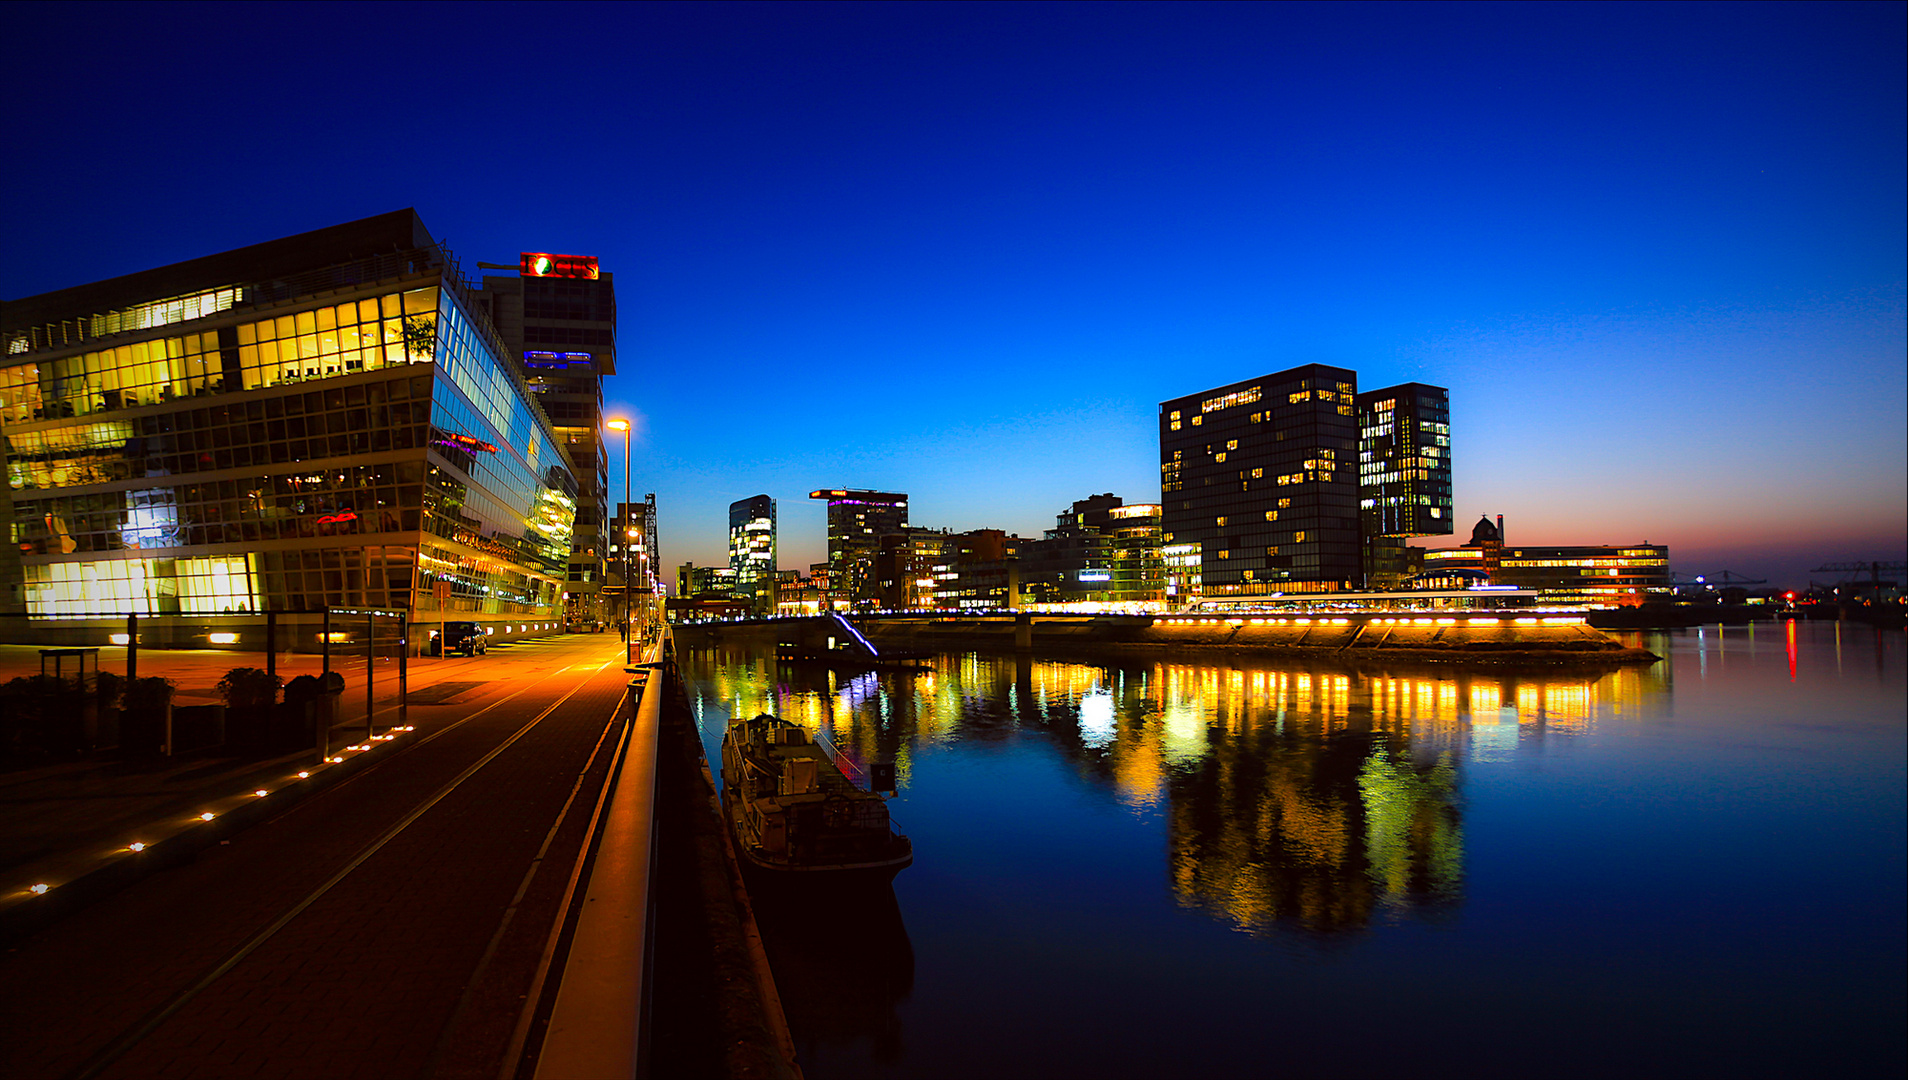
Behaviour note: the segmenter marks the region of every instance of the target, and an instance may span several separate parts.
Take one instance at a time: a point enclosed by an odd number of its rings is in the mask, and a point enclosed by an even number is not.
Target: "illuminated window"
[[[1294,543],[1304,543],[1307,535],[1305,531],[1298,531],[1294,533]]]
[[[1228,440],[1226,444],[1227,450],[1235,450],[1238,446],[1237,440]]]
[[[1278,520],[1278,512],[1275,510],[1265,511],[1264,517],[1266,521],[1270,522]]]
[[[1196,416],[1190,419],[1193,426],[1202,426],[1203,418],[1202,416]]]
[[[1219,516],[1215,519],[1218,526],[1223,527],[1227,525],[1229,520],[1228,516]]]
[[[1224,452],[1220,452],[1215,455],[1215,462],[1222,463],[1227,460],[1227,454]]]

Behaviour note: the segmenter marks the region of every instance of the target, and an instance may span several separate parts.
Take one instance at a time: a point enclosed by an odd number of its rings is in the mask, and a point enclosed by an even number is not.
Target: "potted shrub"
[[[116,672],[101,671],[97,673],[96,692],[98,715],[95,743],[97,747],[114,747],[120,744],[120,726],[121,706],[126,680]]]
[[[260,752],[271,746],[271,713],[282,681],[276,676],[254,667],[239,667],[230,670],[215,686],[225,702],[225,742],[234,749],[246,752]]]
[[[130,680],[123,689],[120,742],[122,749],[131,754],[156,754],[161,752],[170,724],[175,685],[164,677],[150,676]]]

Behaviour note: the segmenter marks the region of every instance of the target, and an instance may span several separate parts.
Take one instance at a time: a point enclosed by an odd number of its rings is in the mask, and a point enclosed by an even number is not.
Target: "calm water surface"
[[[891,807],[918,859],[886,894],[763,913],[764,930],[808,1077],[1335,1075],[1899,1075],[1904,1062],[1905,702],[1903,634],[1819,622],[1625,636],[1669,659],[1601,677],[1342,673],[1284,661],[1124,660],[1106,663],[949,653],[923,672],[852,676],[737,649],[685,650],[682,665],[712,761],[728,719],[768,711],[805,724],[851,759],[896,761],[901,788]]]

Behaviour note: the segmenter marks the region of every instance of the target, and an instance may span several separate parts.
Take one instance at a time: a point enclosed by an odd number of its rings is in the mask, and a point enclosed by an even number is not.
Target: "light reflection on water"
[[[1231,1027],[1282,1009],[1279,1030],[1317,1035],[1344,1024],[1378,982],[1400,1005],[1420,997],[1421,1030],[1404,1023],[1400,1037],[1442,1038],[1479,1020],[1466,1009],[1497,1009],[1519,1029],[1441,1066],[1375,1048],[1288,1051],[1293,1072],[1513,1073],[1543,1060],[1543,1071],[1592,1073],[1644,1052],[1676,1060],[1647,1029],[1565,1064],[1543,1059],[1544,1039],[1582,1036],[1548,1009],[1524,1013],[1543,996],[1600,1009],[1599,980],[1638,983],[1619,994],[1635,1010],[1687,975],[1607,967],[1610,956],[1662,932],[1655,919],[1686,920],[1678,900],[1719,886],[1676,865],[1759,840],[1729,831],[1732,805],[1748,830],[1771,810],[1746,794],[1784,785],[1796,727],[1824,705],[1829,730],[1844,716],[1900,718],[1901,638],[1861,637],[1865,669],[1859,686],[1844,674],[1853,636],[1833,624],[1620,635],[1671,660],[1602,674],[1350,673],[1281,662],[1079,661],[948,653],[920,672],[842,673],[737,649],[684,651],[692,702],[712,757],[728,719],[770,712],[802,724],[853,764],[889,759],[897,764],[896,822],[914,838],[918,861],[895,884],[918,972],[908,992],[878,1001],[879,1037],[834,1026],[801,1042],[808,1075],[964,1075],[1018,1071],[1119,1076],[1254,1068],[1253,1037]],[[1201,1039],[1148,1035],[1119,1020],[1121,994],[1145,993],[1158,983],[1179,988],[1159,1020]],[[1901,746],[1893,756],[1825,779],[1900,795]],[[1796,785],[1788,818],[1845,816],[1847,797]],[[1847,750],[1832,737],[1804,736],[1810,769]],[[1707,935],[1766,930],[1703,909]],[[975,1002],[1016,1002],[1047,1022],[1009,1020]],[[1754,1039],[1735,1039],[1744,1063],[1783,1060]],[[1684,957],[1690,971],[1744,963],[1733,955]],[[1738,905],[1767,878],[1751,874],[1729,884]],[[1533,976],[1531,954],[1561,950]],[[1586,964],[1565,990],[1547,982]],[[1900,835],[1898,807],[1877,820]],[[1899,896],[1899,866],[1879,880]],[[1694,836],[1710,850],[1684,855]]]

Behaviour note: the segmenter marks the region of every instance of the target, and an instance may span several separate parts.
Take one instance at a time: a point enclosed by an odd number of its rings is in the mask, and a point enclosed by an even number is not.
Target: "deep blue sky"
[[[598,255],[619,285],[621,374],[606,389],[612,406],[642,416],[633,488],[659,494],[665,562],[721,560],[729,501],[764,492],[779,500],[784,567],[820,560],[826,543],[817,486],[907,490],[916,524],[1038,533],[1070,501],[1099,491],[1156,502],[1158,401],[1309,361],[1351,366],[1366,389],[1414,378],[1451,388],[1459,521],[1503,513],[1512,543],[1669,543],[1678,571],[1736,570],[1799,585],[1819,560],[1902,557],[1908,545],[1908,337],[1905,333],[1904,5],[782,5],[9,5],[1,296],[19,297],[410,205],[470,268],[532,249]]]

